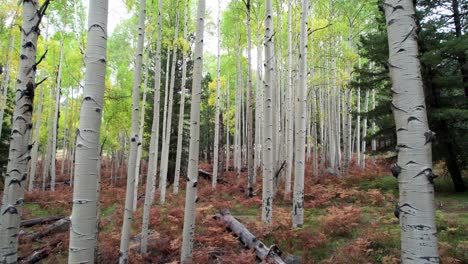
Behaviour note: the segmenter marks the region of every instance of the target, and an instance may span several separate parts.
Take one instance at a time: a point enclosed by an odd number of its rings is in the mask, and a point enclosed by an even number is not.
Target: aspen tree
[[[204,27],[205,5],[205,0],[199,0],[198,4],[196,20],[195,46],[194,55],[194,63],[192,89],[191,112],[190,132],[189,155],[186,195],[184,214],[183,239],[181,253],[181,263],[188,263],[192,255],[195,226],[195,216],[197,195],[198,173],[199,149],[200,112],[203,59],[203,41]]]
[[[273,206],[273,192],[274,162],[273,135],[276,131],[273,131],[274,123],[273,102],[273,94],[275,90],[275,86],[273,80],[273,76],[275,72],[274,57],[274,45],[273,36],[274,32],[273,23],[273,13],[272,0],[265,0],[265,33],[264,37],[265,55],[265,62],[264,97],[264,137],[263,152],[263,180],[262,203],[262,220],[264,223],[271,224],[272,220]]]
[[[149,58],[149,54],[147,54],[147,57],[145,65],[145,77],[143,85],[143,94],[141,111],[140,115],[139,130],[139,137],[141,141],[139,145],[138,146],[135,173],[134,199],[133,206],[133,211],[137,210],[138,188],[140,175],[141,159],[142,152],[143,148],[143,138],[145,114],[146,110],[147,87],[148,78]]]
[[[376,163],[376,140],[374,139],[373,138],[371,142],[372,154],[372,159],[374,166]],[[372,110],[374,111],[376,107],[375,93],[375,89],[372,89]],[[372,133],[375,134],[377,129],[376,127],[375,118],[372,118],[372,123],[371,125]]]
[[[69,254],[68,263],[90,263],[94,262],[97,233],[96,227],[98,202],[98,182],[100,162],[99,151],[100,146],[99,142],[104,92],[106,68],[107,31],[108,0],[90,1],[88,24],[88,40],[85,61],[86,70],[85,75],[85,84],[83,94],[83,98],[80,115],[79,133],[76,144],[76,152],[75,179],[71,220]]]
[[[23,1],[23,16],[21,30],[21,38],[20,55],[16,94],[15,101],[8,159],[7,171],[4,179],[4,189],[0,214],[0,263],[17,263],[18,253],[18,236],[22,211],[22,207],[24,202],[24,188],[28,173],[28,164],[30,160],[30,139],[32,127],[32,117],[34,90],[37,86],[35,79],[37,65],[41,62],[44,56],[36,63],[36,52],[37,42],[40,30],[39,27],[41,20],[50,2],[46,0],[43,5],[38,9],[38,1]]]
[[[37,166],[38,154],[39,143],[40,129],[42,121],[43,95],[43,86],[39,86],[39,98],[38,107],[36,111],[36,117],[34,141],[33,142],[33,147],[31,151],[31,160],[30,173],[29,178],[28,191],[32,191],[34,188],[34,184]]]
[[[60,46],[60,56],[58,69],[57,80],[55,100],[55,106],[53,118],[52,134],[51,161],[51,168],[50,172],[51,178],[50,186],[51,191],[55,191],[56,173],[56,155],[58,131],[58,126],[60,106],[61,84],[62,66],[63,58],[64,40],[64,36],[62,35]]]
[[[291,180],[293,167],[294,135],[294,112],[293,107],[295,101],[293,97],[293,80],[292,71],[293,63],[292,40],[292,0],[288,0],[288,56],[287,79],[288,83],[286,89],[287,89],[286,96],[286,116],[287,136],[286,166],[285,195],[288,199],[291,191]]]
[[[182,49],[182,61],[183,59],[182,72],[181,95],[179,114],[178,133],[177,141],[176,160],[174,180],[173,191],[174,194],[178,194],[179,183],[182,151],[182,146],[184,123],[185,106],[186,88],[187,62],[187,50],[185,46]],[[184,21],[183,38],[186,42],[188,33],[187,34],[188,28],[188,10],[189,0],[185,0],[184,11]]]
[[[7,100],[8,93],[8,89],[10,82],[10,67],[11,61],[10,59],[13,55],[15,39],[11,33],[10,34],[10,47],[6,55],[6,63],[4,71],[2,75],[2,80],[0,89],[2,92],[0,100],[1,109],[0,110],[0,138],[1,138],[3,123],[4,116]]]
[[[163,204],[165,203],[167,184],[168,158],[169,160],[169,150],[171,134],[172,115],[173,103],[173,97],[175,81],[175,74],[176,76],[175,68],[177,60],[177,45],[179,26],[179,0],[177,0],[176,5],[176,22],[174,38],[174,43],[171,66],[171,76],[169,90],[169,96],[167,116],[166,133],[164,137],[165,140],[163,142],[161,158],[161,166],[159,187],[160,191],[160,203]],[[167,89],[166,92],[167,95]]]
[[[216,98],[215,121],[215,133],[214,138],[213,167],[212,188],[214,189],[216,188],[218,173],[218,166],[219,132],[220,122],[219,118],[220,112],[220,81],[221,47],[220,48],[221,40],[220,28],[221,18],[221,0],[218,0],[217,26],[217,39],[218,37],[217,46],[217,64],[216,75],[217,73],[216,80]],[[249,1],[251,0],[246,0]]]
[[[146,0],[140,0],[138,35],[137,50],[135,57],[135,65],[132,98],[132,119],[131,130],[130,149],[127,176],[127,183],[125,203],[124,214],[119,255],[119,263],[128,263],[128,251],[130,239],[130,234],[133,217],[133,208],[135,177],[135,173],[137,153],[137,148],[140,143],[138,124],[139,103],[139,99],[141,79],[141,71],[145,28],[146,6]]]
[[[385,0],[383,6],[386,18],[389,49],[389,65],[393,96],[392,107],[395,119],[397,134],[398,163],[392,168],[392,172],[398,176],[400,197],[398,206],[396,210],[399,214],[401,233],[401,257],[402,263],[440,263],[438,252],[437,235],[435,220],[434,195],[431,144],[434,135],[428,127],[428,123],[419,56],[417,38],[417,28],[414,2],[410,0]]]
[[[355,144],[356,148],[356,159],[357,159],[356,163],[359,167],[361,164],[361,90],[362,89],[358,88],[357,93],[357,112],[356,131],[356,140]]]
[[[293,227],[302,227],[304,220],[304,185],[305,163],[306,122],[307,100],[307,64],[308,48],[307,37],[309,0],[302,0],[302,6],[300,40],[300,46],[299,55],[300,59],[299,72],[299,82],[296,95],[296,101],[298,105],[298,113],[296,114],[295,125],[295,131],[296,135],[295,140],[295,154],[294,179],[293,202],[293,211],[292,213]]]
[[[162,16],[163,0],[158,0],[157,19],[157,40],[155,56],[154,83],[154,97],[153,116],[151,133],[149,155],[148,172],[145,193],[142,228],[141,254],[147,254],[147,249],[149,230],[149,217],[150,211],[154,198],[156,174],[157,174],[158,154],[159,129],[160,103],[161,70],[161,48],[162,26]]]
[[[361,165],[361,169],[363,169],[364,171],[366,164],[365,165],[366,156],[366,146],[367,128],[368,120],[367,116],[369,109],[368,110],[369,96],[369,90],[367,90],[366,89],[364,110],[366,114],[364,117],[363,123],[362,146],[362,152]]]
[[[255,183],[254,178],[254,172],[253,161],[254,157],[253,148],[253,103],[252,99],[253,95],[252,72],[252,58],[251,51],[252,47],[251,30],[251,0],[246,0],[247,32],[247,92],[247,101],[246,126],[247,138],[246,157],[248,177],[248,196],[251,197],[254,195],[254,187]]]

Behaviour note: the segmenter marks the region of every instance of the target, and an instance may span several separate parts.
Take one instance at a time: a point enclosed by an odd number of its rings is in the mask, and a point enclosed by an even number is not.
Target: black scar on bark
[[[402,169],[398,164],[395,164],[391,169],[392,175],[396,178],[398,178],[399,174],[401,173]]]
[[[9,208],[8,206],[2,214],[3,215],[7,214],[5,213],[14,214],[19,214],[17,208],[13,206],[9,206]]]
[[[428,131],[424,133],[425,139],[425,145],[429,143],[435,142],[434,141],[436,137],[436,133],[435,133],[432,131]]]
[[[400,215],[400,208],[398,203],[397,203],[394,210],[394,216],[399,219]]]
[[[434,179],[438,177],[438,176],[434,174],[431,168],[426,168],[415,176],[412,178],[415,178],[424,175],[428,180],[432,185],[434,183]]]

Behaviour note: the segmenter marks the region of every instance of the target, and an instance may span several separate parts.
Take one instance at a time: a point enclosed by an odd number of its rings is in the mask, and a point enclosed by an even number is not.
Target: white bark
[[[176,76],[175,68],[177,60],[177,48],[176,44],[178,39],[179,23],[179,0],[177,0],[176,7],[177,10],[176,15],[176,21],[173,52],[171,66],[171,75],[169,91],[169,101],[167,115],[166,134],[164,138],[161,159],[161,166],[159,187],[160,189],[160,203],[163,204],[165,203],[167,184],[167,175],[168,169],[169,151],[171,135],[172,114],[173,104],[173,96],[175,81],[175,74]]]
[[[273,76],[275,72],[274,57],[273,24],[273,15],[272,0],[265,0],[265,34],[264,38],[265,52],[265,62],[264,97],[264,120],[263,169],[263,181],[262,204],[262,220],[264,223],[271,224],[272,220],[273,206],[273,189],[274,163],[273,134],[275,133],[273,130],[274,118],[273,107],[274,101],[272,100],[275,87],[273,80]]]
[[[383,4],[386,17],[389,49],[389,65],[393,96],[392,107],[396,125],[398,145],[398,167],[393,167],[394,171],[398,173],[400,198],[398,210],[400,214],[401,240],[401,257],[402,263],[439,263],[440,259],[438,254],[437,235],[435,220],[434,195],[434,190],[432,182],[432,163],[431,142],[433,135],[428,126],[425,100],[419,59],[417,39],[417,25],[415,19],[415,8],[412,0],[386,0]]]
[[[106,71],[107,22],[108,0],[101,1],[91,1],[89,7],[87,52],[85,58],[86,71],[82,105],[80,115],[79,133],[76,144],[75,181],[74,188],[70,230],[69,263],[94,263],[97,234],[96,228],[98,203],[98,183],[100,159],[99,154],[100,142],[99,144]]]
[[[176,160],[174,180],[173,193],[178,194],[179,185],[180,177],[180,173],[182,150],[182,146],[184,123],[185,106],[186,88],[187,62],[187,52],[184,47],[182,51],[182,61],[183,59],[182,72],[181,95],[179,114],[178,133],[177,141]],[[184,7],[184,25],[183,36],[185,42],[187,40],[188,30],[188,8],[189,0],[186,0]]]
[[[357,108],[356,135],[356,159],[357,159],[356,163],[359,167],[361,164],[361,114],[360,116],[361,108],[361,92],[360,88],[358,88],[357,93]]]
[[[28,191],[32,191],[34,188],[34,184],[37,166],[38,155],[39,141],[40,133],[40,129],[42,121],[42,112],[43,104],[42,106],[43,98],[43,86],[39,86],[39,98],[38,107],[36,111],[35,135],[31,156],[31,161],[30,174],[28,187]]]
[[[219,121],[220,109],[220,74],[221,52],[221,35],[220,31],[221,15],[221,0],[218,0],[217,26],[217,34],[218,38],[217,47],[217,64],[216,75],[217,73],[216,80],[216,98],[215,121],[215,131],[214,140],[213,165],[212,188],[216,189],[217,180],[218,172],[219,136],[220,120]]]
[[[133,220],[133,207],[136,163],[137,149],[138,145],[140,142],[138,124],[139,103],[139,99],[141,79],[141,71],[145,28],[146,6],[146,0],[140,0],[140,9],[139,18],[138,35],[137,52],[135,56],[135,65],[132,98],[132,117],[131,132],[130,149],[127,176],[127,183],[125,205],[120,247],[119,256],[119,264],[128,263],[128,253],[132,220]]]
[[[149,58],[149,53],[148,53],[145,66],[145,77],[143,85],[143,94],[141,112],[140,120],[139,125],[139,133],[140,143],[138,146],[135,173],[134,199],[133,206],[133,211],[137,210],[138,189],[139,181],[140,177],[141,157],[143,149],[143,135],[145,122],[144,121],[146,109],[147,87],[148,78]]]
[[[256,97],[256,114],[257,118],[255,126],[256,136],[256,154],[255,159],[256,163],[254,172],[256,173],[254,175],[256,179],[256,174],[258,170],[261,166],[262,154],[263,116],[263,99],[262,74],[262,53],[261,42],[260,25],[258,25],[257,30],[257,64]]]
[[[293,107],[295,101],[293,97],[293,81],[292,70],[293,64],[292,41],[292,0],[288,0],[288,56],[287,79],[288,83],[286,89],[287,89],[286,96],[286,116],[287,136],[286,167],[285,196],[289,197],[291,190],[291,182],[293,166],[294,136],[294,111]]]
[[[57,147],[58,127],[59,116],[60,106],[61,82],[62,67],[64,42],[64,36],[62,35],[60,46],[60,56],[58,69],[57,82],[56,92],[55,99],[55,103],[54,118],[52,130],[52,137],[51,168],[50,172],[51,176],[51,180],[50,185],[51,191],[55,191],[56,171],[56,151]]]
[[[305,163],[306,125],[307,97],[307,71],[308,45],[307,41],[308,27],[308,18],[309,0],[302,0],[302,7],[300,37],[300,46],[299,55],[300,59],[299,76],[299,82],[296,95],[296,100],[298,107],[298,112],[295,121],[295,130],[296,134],[295,141],[295,154],[293,202],[293,210],[292,215],[293,227],[302,227],[304,222],[304,185]]]
[[[13,54],[14,48],[15,39],[13,35],[10,34],[10,47],[7,53],[6,58],[2,81],[0,89],[2,92],[0,100],[0,137],[1,138],[3,123],[4,116],[6,105],[8,93],[8,90],[10,82],[10,67],[11,61],[10,59]]]
[[[142,228],[142,233],[141,250],[142,254],[147,254],[147,247],[149,231],[149,219],[150,209],[153,203],[154,197],[156,175],[157,173],[158,156],[159,126],[160,97],[161,75],[161,47],[162,25],[162,16],[163,0],[158,0],[157,23],[157,40],[155,58],[154,95],[154,104],[152,126],[150,143],[149,156],[148,171],[145,194]]]
[[[255,178],[254,177],[254,167],[253,160],[254,162],[253,133],[253,100],[252,102],[253,95],[252,72],[252,58],[251,51],[252,47],[251,30],[251,0],[246,0],[247,31],[247,90],[247,102],[246,125],[247,139],[246,156],[248,179],[248,196],[251,197],[254,195]]]
[[[15,103],[10,141],[7,170],[4,180],[4,188],[0,218],[0,263],[17,263],[17,258],[18,236],[24,198],[24,186],[28,173],[28,165],[30,158],[30,148],[29,144],[32,127],[32,113],[35,84],[36,64],[36,49],[39,32],[40,17],[44,14],[38,11],[38,1],[23,1],[23,17],[21,31],[21,39],[19,67]]]
[[[69,150],[69,149],[67,146],[67,128],[68,108],[69,110],[68,103],[68,97],[65,102],[65,113],[63,129],[62,149],[62,157],[61,164],[60,175],[62,176],[64,175],[65,167],[66,162]]]
[[[192,89],[190,138],[189,151],[189,158],[186,193],[186,197],[184,215],[183,237],[181,255],[181,263],[185,263],[189,261],[192,255],[195,226],[195,217],[197,193],[198,173],[199,149],[200,112],[202,75],[203,65],[203,42],[204,26],[205,4],[205,0],[199,0],[198,5],[196,21],[196,27],[193,76]]]
[[[369,90],[366,90],[365,99],[364,112],[365,110],[366,115],[364,118],[363,122],[362,147],[362,154],[361,165],[361,169],[365,169],[366,152],[366,148],[367,126],[367,120],[368,122],[367,116],[369,109],[368,110],[369,96]]]
[[[374,139],[373,138],[371,142],[372,152],[372,159],[374,166],[376,163],[376,140]],[[375,93],[375,89],[372,89],[372,110],[375,110],[376,106]],[[372,125],[372,132],[374,136],[376,132],[377,132],[375,120],[373,117],[371,127]]]

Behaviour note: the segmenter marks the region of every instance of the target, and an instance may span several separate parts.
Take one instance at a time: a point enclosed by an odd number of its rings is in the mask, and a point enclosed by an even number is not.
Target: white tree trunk
[[[138,35],[137,52],[135,56],[135,65],[132,98],[132,117],[131,132],[130,149],[127,176],[127,183],[125,205],[120,247],[119,258],[119,264],[128,263],[128,251],[130,238],[131,226],[133,218],[133,209],[135,176],[137,149],[139,142],[140,142],[138,125],[139,99],[141,79],[141,71],[145,28],[146,6],[146,0],[140,0],[140,9],[139,18]]]
[[[286,156],[286,166],[285,195],[288,199],[290,197],[291,187],[291,182],[293,166],[294,136],[294,105],[295,101],[293,97],[293,80],[292,71],[293,63],[292,40],[292,0],[288,0],[288,57],[287,78],[287,82],[286,103],[285,101],[286,109],[286,113],[287,139],[286,143],[287,147]]]
[[[395,119],[398,143],[398,165],[392,169],[398,175],[400,196],[398,209],[401,229],[401,257],[402,263],[440,263],[438,252],[437,235],[435,220],[434,195],[432,164],[431,142],[434,134],[429,130],[427,117],[425,100],[419,59],[417,39],[417,25],[415,19],[415,13],[414,2],[410,0],[385,0],[383,6],[386,15],[389,49],[389,65],[393,96],[392,107]]]
[[[361,108],[361,92],[360,88],[358,88],[357,93],[357,111],[356,136],[356,159],[357,159],[356,163],[359,167],[361,164],[361,114],[360,116]]]
[[[44,13],[38,11],[38,1],[23,1],[23,19],[21,29],[21,42],[17,90],[13,115],[12,130],[11,134],[7,170],[4,180],[4,188],[0,218],[0,263],[17,263],[17,258],[18,236],[24,198],[24,185],[27,178],[30,153],[30,139],[32,127],[32,117],[34,90],[36,86],[35,80],[36,68],[36,49],[39,32],[39,23]],[[46,1],[44,11],[47,7],[48,3]]]
[[[6,105],[8,93],[8,90],[10,82],[10,67],[11,61],[10,59],[13,55],[15,39],[13,35],[10,34],[10,47],[7,53],[5,64],[5,68],[3,73],[1,87],[0,86],[2,92],[0,100],[0,137],[1,138],[3,123],[4,116]]]
[[[256,96],[256,112],[257,118],[255,126],[256,134],[256,154],[255,161],[256,159],[255,173],[254,175],[256,179],[256,174],[258,170],[261,166],[262,160],[262,152],[263,118],[263,97],[262,72],[262,53],[261,42],[260,25],[258,25],[257,30],[257,63]]]
[[[189,158],[186,193],[184,216],[183,237],[181,253],[181,263],[185,263],[188,262],[192,255],[195,226],[195,217],[197,194],[198,172],[199,150],[200,111],[201,97],[201,91],[203,67],[203,41],[204,27],[205,5],[205,0],[199,0],[198,5],[196,21],[196,27],[193,74],[192,91],[190,133]]]
[[[252,58],[251,51],[252,47],[251,26],[251,0],[246,0],[247,32],[247,90],[247,113],[246,124],[247,140],[246,155],[248,178],[248,196],[251,197],[254,195],[255,178],[254,177],[254,165],[253,163],[254,159],[253,136],[253,100],[252,102],[253,95],[252,72]]]
[[[154,94],[154,104],[152,126],[150,144],[149,155],[148,172],[145,193],[142,228],[142,233],[141,250],[142,254],[147,254],[147,249],[149,230],[149,219],[150,209],[153,203],[154,198],[156,174],[157,174],[158,154],[159,129],[160,101],[161,71],[161,47],[162,25],[162,16],[163,0],[158,0],[157,23],[157,41],[155,57]]]
[[[145,65],[145,77],[143,87],[143,94],[141,112],[140,120],[139,125],[139,133],[140,143],[138,146],[135,173],[134,199],[133,206],[133,210],[134,212],[137,208],[138,191],[139,179],[141,177],[140,173],[141,161],[141,157],[143,149],[143,136],[145,121],[146,104],[147,92],[148,73],[149,63],[149,53],[148,53]]]
[[[372,152],[372,159],[374,166],[376,163],[376,140],[374,139],[373,138],[371,142]],[[375,89],[372,89],[372,110],[375,110],[376,106],[375,93]],[[371,127],[372,125],[372,132],[374,136],[376,132],[377,132],[375,120],[375,118],[372,118],[372,122]]]
[[[165,203],[167,184],[167,177],[169,156],[170,152],[169,151],[171,135],[172,116],[173,102],[173,94],[174,90],[175,80],[176,73],[175,68],[177,60],[177,46],[179,26],[179,0],[177,0],[176,6],[177,10],[176,15],[176,21],[173,52],[171,66],[171,75],[169,91],[169,99],[167,115],[167,119],[165,140],[163,143],[161,159],[161,166],[159,187],[160,189],[160,203],[163,204]]]
[[[265,34],[264,38],[265,52],[265,64],[264,97],[264,120],[263,169],[263,180],[262,203],[262,220],[264,223],[271,224],[272,220],[273,206],[273,190],[274,164],[273,134],[276,132],[273,129],[274,118],[273,107],[274,103],[273,98],[273,94],[275,90],[275,86],[273,80],[273,76],[275,72],[274,57],[274,45],[273,36],[274,32],[273,23],[273,15],[272,0],[265,0]]]
[[[35,132],[35,138],[33,142],[33,146],[31,156],[31,161],[30,174],[28,187],[28,191],[32,191],[34,188],[34,184],[37,166],[38,155],[39,141],[40,133],[40,129],[42,121],[42,114],[43,90],[43,86],[39,86],[39,98],[38,107],[36,111],[36,120],[34,134]]]
[[[67,146],[67,128],[68,108],[69,110],[68,101],[68,97],[65,102],[65,112],[63,130],[62,149],[62,155],[61,164],[60,175],[63,176],[65,171],[65,166],[69,150],[69,149]]]
[[[62,67],[64,42],[64,36],[62,35],[60,46],[60,57],[58,69],[57,82],[56,92],[55,99],[55,103],[54,118],[52,130],[52,137],[51,168],[50,172],[51,176],[51,181],[50,185],[51,191],[55,191],[56,171],[56,157],[58,130],[58,126],[60,106],[61,82]]]
[[[362,154],[361,165],[361,169],[365,170],[366,152],[366,147],[367,127],[367,123],[368,119],[367,116],[369,109],[368,110],[369,96],[369,90],[367,90],[366,89],[364,110],[366,114],[363,121],[362,148]]]
[[[218,39],[217,46],[217,64],[216,75],[217,73],[216,80],[216,98],[215,121],[215,133],[214,138],[213,165],[212,188],[216,189],[217,180],[218,172],[219,136],[219,131],[220,123],[219,125],[220,105],[220,74],[221,52],[221,35],[220,31],[221,15],[221,0],[218,0],[217,26],[217,35]]]
[[[91,1],[89,7],[87,52],[85,58],[86,71],[82,105],[80,115],[79,133],[76,144],[75,182],[74,186],[70,233],[69,258],[68,263],[94,263],[97,238],[97,231],[96,227],[97,219],[98,199],[99,187],[98,189],[100,166],[100,142],[100,132],[106,73],[107,22],[108,12],[108,0]]]
[[[184,47],[182,51],[182,61],[183,59],[182,72],[181,95],[179,114],[178,131],[177,143],[176,158],[175,173],[174,178],[173,193],[178,195],[180,176],[181,166],[182,146],[184,123],[185,106],[186,88],[187,63],[187,52]],[[184,8],[184,25],[183,36],[185,42],[187,40],[188,22],[188,4],[189,0],[186,0]]]
[[[302,227],[304,220],[304,185],[305,163],[306,126],[307,96],[307,59],[308,45],[307,41],[308,27],[308,18],[309,0],[302,0],[302,7],[300,37],[300,53],[299,82],[296,95],[296,100],[298,107],[298,112],[295,121],[295,130],[296,134],[295,141],[295,154],[293,203],[293,210],[292,215],[293,227]]]

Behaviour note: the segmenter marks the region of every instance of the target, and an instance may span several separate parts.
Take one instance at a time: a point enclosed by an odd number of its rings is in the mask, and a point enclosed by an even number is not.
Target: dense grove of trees
[[[245,199],[261,195],[261,220],[268,228],[275,218],[274,204],[280,189],[291,208],[292,228],[303,228],[305,217],[305,178],[344,178],[353,165],[364,171],[378,160],[387,159],[394,163],[389,170],[398,179],[400,196],[395,211],[401,225],[401,262],[406,263],[439,263],[434,201],[435,162],[450,175],[455,192],[466,192],[468,129],[467,3],[459,0],[416,1],[376,0],[228,0],[125,1],[130,17],[120,21],[111,33],[108,29],[109,0],[30,0],[18,1],[7,0],[0,3],[0,166],[3,190],[0,218],[0,263],[16,263],[18,256],[18,235],[25,193],[37,189],[54,192],[57,185],[70,185],[73,193],[68,263],[93,263],[96,259],[100,217],[101,167],[110,168],[110,188],[126,180],[126,192],[120,242],[119,263],[128,263],[134,215],[142,212],[140,253],[147,254],[150,230],[159,228],[150,224],[150,208],[164,205],[171,195],[186,195],[180,260],[184,263],[191,260],[197,223],[195,219],[198,197],[199,173],[211,177],[213,192],[224,182],[223,171],[235,171],[238,178],[246,176]],[[212,164],[213,172],[198,171],[201,163]],[[144,208],[137,208],[140,197],[144,200]]]

